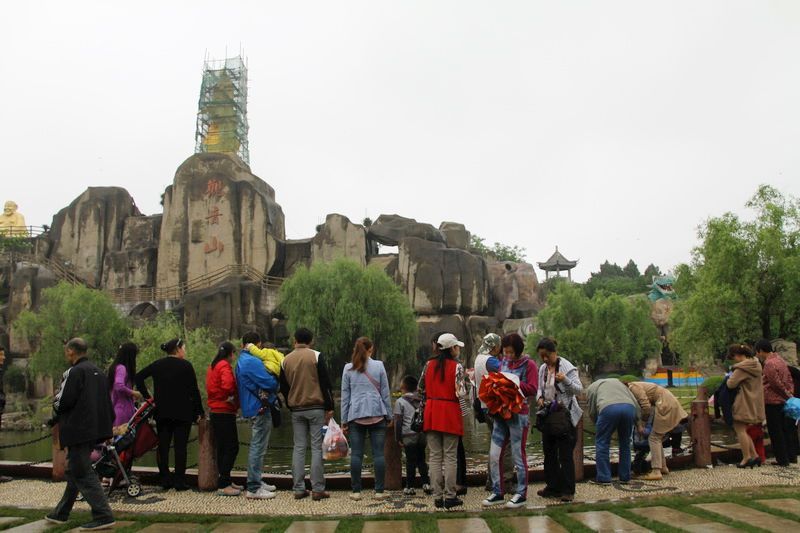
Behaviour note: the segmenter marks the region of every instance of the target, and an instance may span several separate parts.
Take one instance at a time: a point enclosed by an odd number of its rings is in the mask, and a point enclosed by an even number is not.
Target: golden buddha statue
[[[29,236],[29,232],[25,222],[24,216],[17,211],[18,205],[13,201],[7,201],[4,205],[3,213],[0,217],[0,235],[6,236],[25,237]]]

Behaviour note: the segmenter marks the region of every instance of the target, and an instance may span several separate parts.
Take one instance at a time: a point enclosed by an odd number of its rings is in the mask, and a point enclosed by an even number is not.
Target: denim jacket
[[[344,368],[341,385],[341,419],[344,424],[360,418],[383,416],[387,422],[391,420],[392,412],[388,379],[383,363],[368,357],[366,365],[366,369],[364,373],[352,370],[352,363],[348,363]],[[365,375],[371,376],[372,381]]]

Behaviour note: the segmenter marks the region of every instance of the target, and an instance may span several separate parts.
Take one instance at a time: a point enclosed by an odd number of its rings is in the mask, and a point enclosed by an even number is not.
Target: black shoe
[[[467,494],[468,490],[469,489],[465,486],[458,486],[456,490],[456,495],[458,496],[462,496]]]
[[[569,503],[573,502],[574,498],[574,494],[565,494],[560,496],[560,501],[565,503]]]
[[[500,505],[505,503],[505,499],[503,495],[494,493],[482,501],[482,507],[491,507],[496,505]]]
[[[97,519],[83,525],[78,529],[81,531],[90,531],[112,529],[115,524],[114,518],[108,518],[106,519]]]
[[[561,494],[557,492],[549,489],[548,488],[544,488],[537,491],[537,495],[544,498],[560,498]]]
[[[434,500],[434,504],[435,508],[441,508],[444,506],[444,502],[442,498],[438,498]]]
[[[186,484],[175,484],[174,488],[175,490],[180,492],[182,491],[186,491],[190,490],[190,487]]]
[[[588,482],[591,484],[602,486],[611,486],[612,484],[611,480],[607,481],[603,481],[594,479],[590,479]]]
[[[68,519],[68,517],[60,517],[56,515],[51,513],[52,514],[48,514],[44,517],[46,521],[55,524],[63,524],[67,523]]]
[[[443,505],[445,509],[450,509],[454,507],[463,505],[463,501],[461,499],[457,498],[448,498],[444,500]]]

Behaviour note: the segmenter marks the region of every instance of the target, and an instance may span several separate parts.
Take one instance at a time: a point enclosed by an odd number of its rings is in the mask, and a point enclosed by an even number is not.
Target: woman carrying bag
[[[537,344],[537,353],[544,363],[539,368],[537,399],[537,427],[541,430],[544,455],[544,470],[546,487],[536,492],[541,497],[559,498],[564,502],[573,502],[575,490],[575,472],[573,454],[576,441],[576,427],[583,413],[575,396],[583,390],[577,370],[572,363],[558,355],[556,342],[549,338],[544,338]]]

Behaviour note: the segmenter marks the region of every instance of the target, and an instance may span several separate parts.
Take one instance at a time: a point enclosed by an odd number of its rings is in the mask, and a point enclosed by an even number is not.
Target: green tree
[[[641,274],[635,262],[631,258],[623,269],[623,275],[630,278],[639,278]]]
[[[383,270],[373,267],[365,268],[351,261],[342,259],[331,263],[318,263],[309,268],[302,268],[284,282],[280,290],[279,309],[287,317],[289,330],[293,331],[299,327],[306,327],[314,331],[316,347],[327,355],[333,373],[338,374],[350,359],[355,341],[359,336],[368,336],[375,344],[375,355],[392,367],[416,364],[417,326],[413,311],[406,297],[399,288]]]
[[[526,250],[524,247],[507,245],[497,242],[491,247],[486,244],[484,239],[476,235],[472,235],[470,242],[470,251],[487,259],[499,261],[524,262],[526,258]]]
[[[530,335],[527,341],[529,351],[535,350],[535,345],[542,336],[554,337],[558,342],[559,351],[575,363],[587,365],[594,376],[606,363],[615,363],[627,368],[640,365],[645,358],[658,352],[660,346],[657,329],[650,319],[650,309],[647,299],[643,296],[625,297],[600,291],[590,298],[580,287],[567,283],[557,284],[549,298],[547,307],[538,314],[537,321],[537,333]]]
[[[31,367],[34,372],[56,378],[67,368],[63,347],[66,341],[74,337],[82,337],[88,342],[91,359],[100,367],[104,368],[115,354],[120,343],[124,342],[128,334],[128,324],[116,309],[110,299],[104,292],[62,282],[43,291],[41,304],[36,311],[23,311],[13,324],[14,329],[26,338],[32,349]]]
[[[698,232],[701,244],[693,250],[691,264],[678,266],[676,288],[682,298],[677,303],[671,320],[673,327],[670,344],[681,354],[695,360],[707,360],[724,352],[726,345],[733,342],[753,341],[758,338],[794,338],[800,335],[800,200],[786,196],[772,187],[763,184],[745,206],[756,214],[752,219],[743,220],[731,212],[704,222]]]
[[[205,383],[206,371],[215,355],[219,344],[223,341],[222,335],[204,327],[189,330],[185,329],[176,316],[172,312],[160,313],[153,319],[132,330],[131,339],[139,348],[139,353],[137,357],[137,368],[141,369],[158,359],[167,355],[160,348],[161,344],[176,337],[184,340],[186,347],[186,359],[193,365],[201,395],[205,403],[206,394]]]

